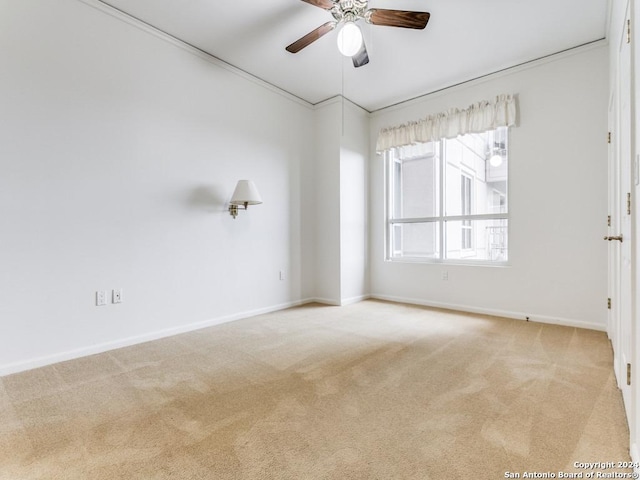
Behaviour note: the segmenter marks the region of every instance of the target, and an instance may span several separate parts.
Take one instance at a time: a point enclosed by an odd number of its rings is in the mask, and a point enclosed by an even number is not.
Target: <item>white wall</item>
[[[371,214],[371,291],[374,296],[481,312],[602,329],[606,328],[607,269],[606,246],[602,239],[606,232],[607,198],[607,146],[604,140],[607,129],[607,84],[608,57],[606,46],[599,44],[541,62],[438,93],[404,105],[380,111],[373,115],[371,126],[372,146],[379,129],[417,119],[455,107],[464,108],[480,100],[491,100],[500,93],[517,93],[520,115],[518,126],[511,129],[509,159],[510,265],[506,267],[464,266],[433,264],[415,264],[384,261],[384,181],[382,156],[372,155],[370,164]],[[448,281],[441,280],[443,272],[448,272]]]
[[[314,294],[313,271],[301,271],[313,261],[313,245],[301,242],[311,237],[309,222],[302,223],[300,206],[312,203],[299,178],[313,165],[313,108],[286,95],[105,12],[76,0],[0,0],[0,44],[2,48],[0,139],[0,374],[193,327],[198,322],[215,322],[293,304]],[[238,179],[254,179],[265,202],[233,218],[224,210]],[[124,288],[124,304],[95,307],[95,291]],[[279,280],[279,270],[285,271],[285,281]]]
[[[313,170],[313,181],[315,185],[315,272],[315,296],[317,300],[329,304],[337,305],[341,304],[340,245],[340,146],[341,124],[341,103],[336,101],[329,101],[317,106],[314,125],[315,135],[315,162]]]
[[[341,303],[345,304],[361,300],[367,296],[369,291],[368,276],[368,237],[367,206],[368,188],[367,183],[368,173],[367,164],[369,156],[369,121],[367,113],[349,102],[344,102],[344,126],[341,136],[340,169],[340,212],[341,234]]]
[[[315,130],[316,134],[316,161],[313,171],[313,180],[316,198],[314,251],[316,256],[315,271],[316,300],[335,305],[341,305],[358,301],[368,296],[367,244],[368,240],[367,207],[367,160],[369,156],[369,121],[367,112],[340,97],[336,97],[316,106]]]

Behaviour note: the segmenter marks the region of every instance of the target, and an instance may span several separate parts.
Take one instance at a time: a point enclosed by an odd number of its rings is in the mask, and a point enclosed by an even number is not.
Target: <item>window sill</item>
[[[499,267],[497,268],[511,267],[511,264],[507,261],[503,261],[497,262],[493,261],[473,260],[458,259],[450,260],[445,260],[411,257],[404,258],[388,258],[384,261],[390,263],[414,264],[437,265],[469,266],[476,267]]]

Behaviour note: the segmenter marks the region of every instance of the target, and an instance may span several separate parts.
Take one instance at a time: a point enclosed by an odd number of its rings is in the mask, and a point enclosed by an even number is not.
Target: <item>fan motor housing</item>
[[[352,0],[341,0],[336,2],[334,8],[331,9],[331,13],[338,22],[343,21],[354,21],[360,18],[364,18],[365,12],[367,8],[368,1]]]

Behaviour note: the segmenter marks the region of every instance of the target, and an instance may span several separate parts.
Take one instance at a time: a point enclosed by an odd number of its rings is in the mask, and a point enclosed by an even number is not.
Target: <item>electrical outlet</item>
[[[112,303],[116,304],[117,303],[122,303],[123,299],[123,293],[122,289],[113,289],[112,294]]]
[[[96,291],[96,306],[103,306],[107,305],[107,291]]]
[[[443,281],[447,281],[449,280],[449,276],[448,271],[446,271],[442,273],[442,279]]]
[[[284,281],[285,279],[285,274],[283,270],[280,270],[279,275],[279,279],[280,281]]]

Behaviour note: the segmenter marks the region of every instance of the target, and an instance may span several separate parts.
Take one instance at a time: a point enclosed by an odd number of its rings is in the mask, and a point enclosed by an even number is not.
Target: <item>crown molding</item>
[[[452,93],[452,92],[480,84],[517,73],[546,64],[586,52],[592,50],[604,47],[608,45],[608,40],[603,38],[541,57],[477,77],[466,80],[453,85],[444,86],[430,92],[390,105],[372,111],[370,115],[374,117],[379,114],[404,108],[421,102],[430,98]]]
[[[76,0],[82,3],[94,8],[117,19],[141,30],[157,38],[173,45],[216,66],[224,69],[244,79],[282,96],[307,108],[313,109],[314,105],[310,102],[287,91],[269,82],[214,56],[207,52],[151,25],[131,15],[126,13],[102,0]]]

